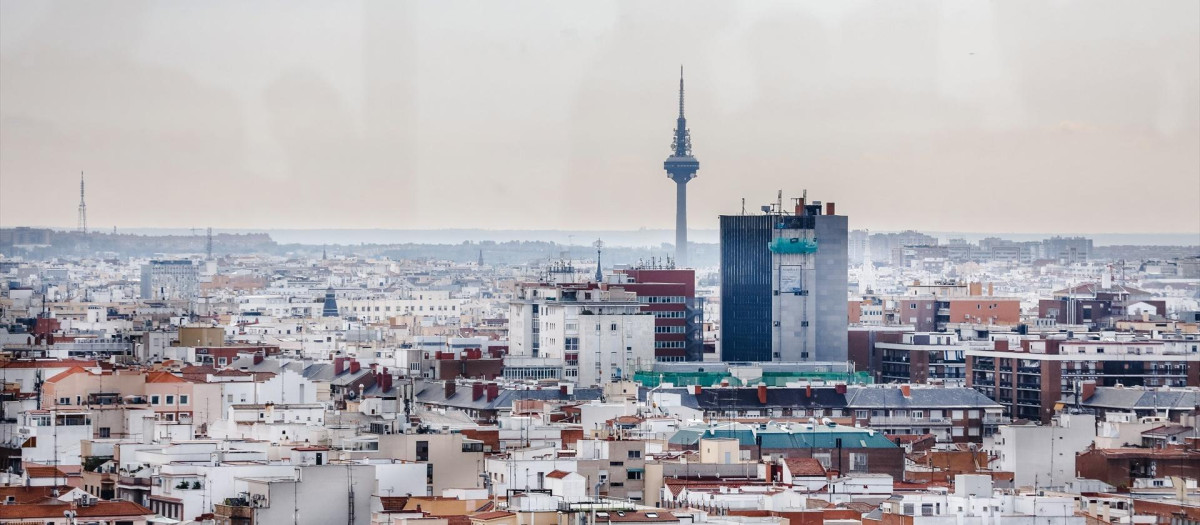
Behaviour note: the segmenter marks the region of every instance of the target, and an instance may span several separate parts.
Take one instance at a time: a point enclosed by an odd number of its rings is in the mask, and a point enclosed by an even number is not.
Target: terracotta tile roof
[[[439,516],[447,520],[447,525],[471,525],[471,520],[469,516],[463,515],[453,515],[449,516]]]
[[[28,504],[0,505],[0,519],[43,519],[52,518],[61,519],[64,511],[69,510],[75,510],[77,518],[131,517],[138,516],[150,516],[155,515],[153,511],[136,503],[128,501],[98,501],[94,505],[84,506],[76,506],[72,509],[72,505],[67,503],[55,504]]]
[[[46,383],[56,383],[72,375],[79,373],[89,374],[89,372],[83,368],[78,366],[74,366],[66,370],[57,374],[46,380]]]
[[[680,520],[671,513],[664,510],[660,512],[609,512],[608,518],[597,518],[597,523],[608,522],[616,523],[633,522],[677,522]],[[651,517],[649,514],[655,514]]]
[[[559,479],[563,479],[571,473],[559,470],[554,470],[544,476],[548,478]]]
[[[187,381],[169,372],[163,372],[151,372],[146,375],[146,383],[183,383]]]
[[[845,502],[838,504],[838,508],[845,508],[861,514],[868,514],[880,505],[863,502]]]
[[[21,486],[0,486],[0,501],[6,500],[11,496],[16,504],[30,504],[48,502],[53,503],[54,496],[52,491],[57,487],[49,486],[33,486],[29,487]],[[72,487],[63,485],[58,487],[59,493],[64,494],[72,489]]]
[[[826,473],[825,469],[817,459],[804,457],[792,458],[785,458],[785,462],[792,476],[797,477],[824,477]]]
[[[474,511],[478,513],[488,512],[494,510],[495,506],[495,501],[487,501],[487,502],[478,508]]]
[[[212,375],[220,377],[242,377],[254,375],[251,373],[233,369],[224,369]]]
[[[384,512],[402,512],[407,504],[409,497],[395,497],[381,496],[380,499]]]
[[[503,511],[493,511],[476,514],[470,517],[474,520],[481,520],[485,521],[509,517],[515,515],[511,512]]]
[[[32,478],[52,478],[56,477],[65,478],[67,473],[53,466],[37,465],[27,465],[24,469],[27,477]]]

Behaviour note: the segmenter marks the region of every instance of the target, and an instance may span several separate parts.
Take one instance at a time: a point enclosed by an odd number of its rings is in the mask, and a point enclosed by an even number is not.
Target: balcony
[[[943,417],[934,418],[930,417],[894,416],[872,416],[869,421],[870,426],[901,426],[924,425],[947,425],[951,424],[950,419]]]
[[[1012,420],[1010,417],[1001,415],[985,415],[982,420],[982,424],[987,425],[1003,425],[1010,424]]]
[[[118,477],[118,483],[129,488],[144,487],[148,489],[151,485],[151,478],[147,477],[135,477],[122,475]]]

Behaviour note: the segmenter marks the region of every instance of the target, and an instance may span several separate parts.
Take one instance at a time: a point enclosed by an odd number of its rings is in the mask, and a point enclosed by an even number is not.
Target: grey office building
[[[721,356],[723,361],[845,361],[847,357],[848,217],[836,215],[832,202],[823,209],[819,202],[807,205],[801,199],[792,213],[782,213],[776,209],[764,214],[721,216]]]
[[[152,260],[143,265],[141,271],[141,295],[143,300],[192,300],[195,296],[199,279],[199,272],[197,267],[191,260]]]

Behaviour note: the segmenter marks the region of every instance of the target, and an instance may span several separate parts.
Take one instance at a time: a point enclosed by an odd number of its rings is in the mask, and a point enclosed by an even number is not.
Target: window
[[[856,410],[855,413],[855,418],[858,419],[868,419],[869,415],[869,411],[867,410]]]
[[[823,467],[827,469],[831,467],[831,453],[816,453],[811,456],[818,461]]]
[[[628,471],[627,479],[632,480],[639,480],[643,479],[643,471],[636,469],[632,469]]]
[[[850,470],[856,472],[866,472],[868,469],[868,455],[865,453],[850,453]]]
[[[416,446],[416,461],[420,462],[429,461],[429,441],[417,441]]]
[[[63,405],[69,405],[70,403],[70,398],[68,397],[62,397],[58,399],[58,404]]]
[[[151,398],[151,404],[154,405],[159,405],[160,403],[160,396],[158,395],[151,395],[150,400]]]
[[[639,450],[632,450],[628,451],[628,458],[631,459],[637,459],[641,458],[641,451]]]
[[[98,427],[98,436],[101,438],[109,438],[111,432],[110,427]]]
[[[169,405],[174,405],[175,403],[175,396],[173,395],[167,395],[166,398],[166,404]]]
[[[962,410],[953,410],[952,413],[952,418],[956,420],[960,420],[963,419],[964,415],[964,411]]]

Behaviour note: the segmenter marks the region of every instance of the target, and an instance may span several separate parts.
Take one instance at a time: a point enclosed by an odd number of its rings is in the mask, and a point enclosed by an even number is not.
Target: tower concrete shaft
[[[677,184],[676,237],[676,250],[675,263],[677,267],[684,267],[688,266],[687,253],[687,213],[686,184],[695,177],[699,167],[699,161],[692,155],[691,148],[690,131],[687,127],[684,109],[684,88],[683,71],[681,66],[681,73],[679,89],[679,112],[672,145],[672,153],[664,163],[664,168],[667,172],[669,178]]]

